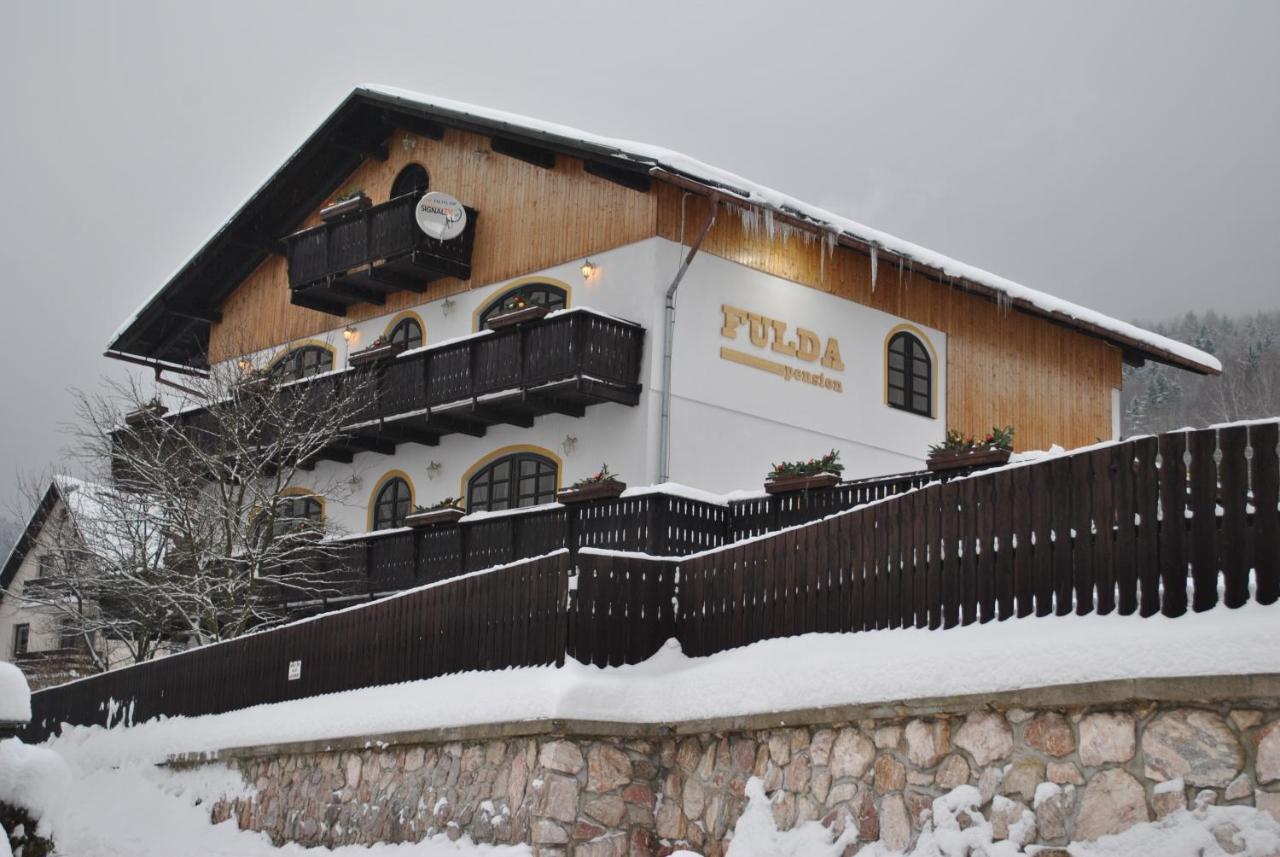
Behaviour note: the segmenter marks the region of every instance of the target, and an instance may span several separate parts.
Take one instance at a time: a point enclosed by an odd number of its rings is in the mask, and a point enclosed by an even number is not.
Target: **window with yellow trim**
[[[506,309],[515,309],[520,302],[527,306],[545,306],[552,310],[562,309],[566,307],[568,298],[567,292],[563,287],[544,282],[529,282],[506,291],[493,300],[481,311],[478,321],[479,329],[485,329],[488,318]]]
[[[419,348],[423,343],[423,335],[421,325],[417,319],[412,317],[405,317],[394,325],[387,337],[388,341],[394,345],[399,345],[407,349]]]
[[[381,485],[374,500],[372,522],[374,530],[394,529],[404,525],[404,520],[411,510],[412,494],[408,481],[400,477],[393,477]]]
[[[279,380],[295,380],[328,372],[333,369],[333,351],[317,345],[306,345],[291,350],[275,361],[271,368],[272,374]]]
[[[520,452],[498,458],[478,471],[469,479],[467,487],[467,507],[469,511],[489,511],[538,505],[553,502],[556,495],[557,463],[544,456],[528,452]]]
[[[932,373],[933,369],[928,347],[916,336],[904,330],[890,337],[887,348],[887,394],[890,407],[929,417],[933,415],[932,391],[933,387]]]

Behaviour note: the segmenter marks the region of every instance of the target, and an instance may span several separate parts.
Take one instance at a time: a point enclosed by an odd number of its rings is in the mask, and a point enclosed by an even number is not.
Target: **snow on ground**
[[[1068,846],[1071,857],[1225,857],[1228,853],[1244,857],[1271,857],[1280,851],[1280,824],[1264,811],[1244,806],[1200,806],[1193,810],[1178,811],[1157,822],[1138,824],[1122,833]],[[934,800],[931,821],[905,857],[1008,857],[1035,852],[1034,846],[1024,851],[1019,831],[1011,827],[1008,839],[995,840],[993,827],[978,810],[982,800],[977,788],[965,784]],[[777,829],[760,780],[752,777],[747,787],[749,802],[734,831],[726,857],[840,857],[857,833],[853,824],[840,839],[814,821],[784,832]],[[889,857],[900,853],[879,842],[865,845],[856,852],[857,857]]]
[[[296,857],[312,852],[293,843],[277,849],[265,834],[240,831],[234,821],[211,825],[208,808],[218,796],[245,793],[245,784],[231,771],[211,767],[192,771],[171,771],[136,760],[116,766],[86,766],[75,756],[9,739],[0,742],[0,801],[24,808],[38,820],[38,834],[54,841],[58,854],[91,857]],[[480,846],[466,838],[454,842],[442,834],[415,844],[348,846],[320,852],[333,857],[532,857],[528,846]],[[7,840],[0,854],[7,854]]]
[[[27,722],[30,718],[30,692],[24,674],[13,664],[6,662],[0,662],[0,723]]]
[[[95,857],[301,857],[309,851],[293,843],[275,849],[266,835],[239,830],[233,820],[212,826],[207,809],[218,796],[243,794],[248,788],[230,769],[204,768],[192,771],[175,771],[135,761],[120,765],[87,765],[74,746],[55,749],[28,746],[15,739],[0,742],[0,800],[27,809],[38,821],[38,835],[53,839],[60,854]],[[1228,853],[1251,857],[1268,857],[1280,852],[1280,825],[1265,812],[1244,806],[1199,806],[1091,843],[1075,843],[1068,848],[1073,857],[1222,857]],[[727,857],[840,857],[856,836],[856,825],[850,824],[840,838],[814,820],[784,832],[777,829],[760,779],[752,778],[747,785],[748,805],[734,829]],[[930,823],[907,857],[1008,857],[1025,853],[1015,830],[1009,840],[995,841],[992,825],[978,812],[979,790],[966,784],[935,800]],[[532,857],[530,847],[477,845],[465,837],[455,842],[440,834],[419,843],[340,847],[323,853],[347,857]],[[857,857],[886,857],[897,853],[882,843],[871,843],[856,851]],[[7,845],[0,836],[0,857],[6,857]],[[694,852],[682,851],[677,854],[698,857]]]
[[[1032,617],[936,631],[914,629],[842,634],[814,634],[765,641],[700,659],[685,657],[674,642],[641,665],[602,669],[570,661],[564,668],[542,667],[466,673],[259,706],[218,715],[156,720],[128,728],[70,727],[47,744],[60,752],[74,752],[98,766],[239,746],[384,734],[398,731],[509,721],[576,719],[657,723],[962,694],[983,694],[1040,686],[1116,679],[1280,672],[1280,648],[1273,643],[1279,608],[1251,603],[1235,610],[1223,607],[1177,618],[1124,616]]]

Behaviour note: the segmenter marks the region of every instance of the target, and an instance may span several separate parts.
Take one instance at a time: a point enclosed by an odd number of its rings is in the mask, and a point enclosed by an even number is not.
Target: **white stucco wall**
[[[680,287],[674,352],[671,479],[713,491],[759,488],[772,462],[820,455],[833,448],[840,450],[848,478],[885,474],[922,467],[928,445],[941,439],[945,431],[946,336],[940,331],[913,325],[936,353],[934,417],[923,417],[889,408],[885,402],[885,337],[906,320],[703,253],[697,256]],[[462,477],[475,462],[515,445],[543,448],[562,463],[561,482],[566,484],[594,472],[604,461],[630,485],[653,484],[657,479],[664,293],[688,248],[655,237],[591,257],[598,270],[590,280],[583,280],[579,260],[415,308],[428,346],[474,333],[478,311],[519,280],[538,277],[568,287],[570,307],[588,307],[642,324],[646,331],[641,377],[644,390],[637,408],[607,403],[589,407],[582,419],[553,415],[538,418],[532,428],[493,425],[483,438],[448,434],[434,447],[403,443],[393,457],[363,452],[350,464],[323,462],[306,478],[318,491],[340,485],[326,505],[326,515],[336,531],[355,533],[367,528],[369,504],[381,480],[393,469],[407,473],[420,505],[463,493]],[[789,336],[801,326],[819,335],[824,346],[834,336],[845,368],[837,370],[752,345],[745,326],[732,341],[722,335],[724,303],[785,322]],[[348,353],[366,347],[402,313],[390,312],[352,325],[355,335],[347,342],[340,326],[313,338],[334,345],[337,369],[345,367]],[[721,358],[722,345],[799,370],[820,371],[843,387],[839,393]],[[256,355],[265,362],[282,348]]]
[[[908,329],[925,339],[935,355],[933,417],[925,417],[889,407],[885,400],[885,348],[888,335],[906,323],[904,319],[703,253],[693,263],[679,289],[673,366],[672,479],[716,491],[759,487],[772,462],[820,456],[832,448],[839,450],[848,477],[879,475],[922,468],[928,446],[945,435],[946,337],[941,331],[913,324]],[[738,326],[732,339],[723,334],[725,304],[785,323],[784,344],[794,342],[797,327],[817,334],[819,357],[835,337],[844,369],[840,370],[774,350],[774,333],[764,348],[751,343],[749,325]],[[778,366],[819,374],[842,388],[838,392],[724,358],[721,348]],[[676,256],[673,245],[664,255]]]

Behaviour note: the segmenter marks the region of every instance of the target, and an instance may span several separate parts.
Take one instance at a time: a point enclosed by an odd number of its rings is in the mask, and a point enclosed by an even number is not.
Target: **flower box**
[[[984,445],[966,449],[930,453],[927,459],[927,467],[929,471],[941,471],[977,467],[986,467],[1002,465],[1008,462],[1011,453],[1011,449],[988,445]]]
[[[777,494],[833,487],[841,482],[839,474],[827,472],[810,475],[779,477],[767,480],[763,486],[768,494]]]
[[[504,312],[490,317],[487,321],[487,328],[492,329],[500,329],[540,319],[546,316],[550,310],[548,306],[535,304],[527,306],[521,309]]]
[[[568,505],[596,500],[612,499],[618,497],[627,487],[626,483],[615,479],[611,479],[563,489],[557,492],[557,499],[560,503]]]
[[[371,200],[364,192],[353,197],[332,204],[321,209],[319,215],[322,221],[329,221],[350,213],[365,210],[372,206]]]
[[[349,365],[357,367],[371,365],[393,359],[405,350],[404,345],[399,343],[384,343],[386,344],[372,346],[350,354],[349,359]]]
[[[153,419],[157,419],[164,416],[168,412],[168,408],[162,405],[147,405],[137,410],[126,414],[124,418],[127,426],[136,426],[141,425]]]
[[[454,524],[466,514],[464,510],[456,507],[446,507],[446,508],[410,513],[405,516],[404,521],[405,525],[412,528],[426,528]]]
[[[273,387],[274,380],[269,373],[248,375],[234,383],[235,388],[240,392],[244,394],[264,394]]]

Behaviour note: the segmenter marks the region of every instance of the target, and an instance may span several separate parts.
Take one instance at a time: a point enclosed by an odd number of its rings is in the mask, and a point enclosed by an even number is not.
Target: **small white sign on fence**
[[[291,681],[300,679],[302,670],[302,661],[300,660],[289,661],[288,670],[288,680]]]

